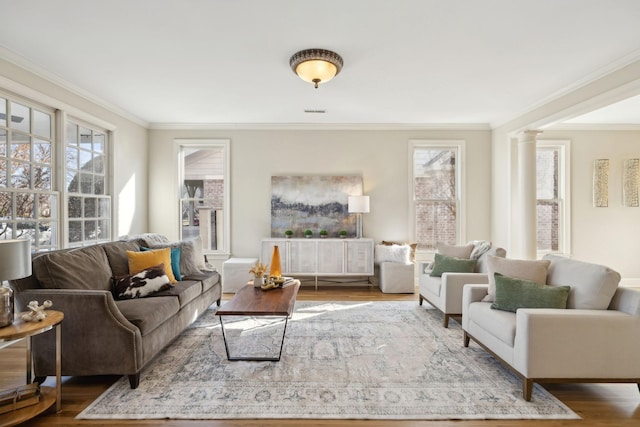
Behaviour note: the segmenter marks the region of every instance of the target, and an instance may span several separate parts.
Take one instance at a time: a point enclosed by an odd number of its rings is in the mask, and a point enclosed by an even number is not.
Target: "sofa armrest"
[[[609,310],[618,310],[631,315],[640,316],[640,289],[624,287],[618,287],[609,306]]]
[[[41,303],[45,300],[51,300],[53,304],[52,309],[63,312],[65,317],[61,325],[63,365],[63,375],[128,374],[134,374],[141,369],[143,360],[141,335],[139,329],[125,318],[116,305],[112,295],[109,291],[68,289],[30,289],[17,293],[18,306],[24,308],[29,301],[36,300]],[[53,334],[42,334],[34,340],[35,371],[39,377],[54,374],[53,358],[47,356],[53,353],[54,343]]]
[[[481,302],[484,297],[488,294],[488,285],[480,284],[468,284],[463,287],[462,302],[462,326],[464,331],[468,330],[468,324],[469,320],[468,315],[468,309],[469,305],[475,302]]]
[[[637,362],[637,356],[640,352],[640,317],[613,310],[541,309],[519,309],[516,314],[516,334],[514,344],[514,367],[524,375],[531,378],[640,378],[640,366]]]
[[[463,289],[466,284],[488,284],[488,275],[481,273],[443,273],[441,277],[440,296],[446,309],[445,312],[450,313],[461,314],[462,312]]]

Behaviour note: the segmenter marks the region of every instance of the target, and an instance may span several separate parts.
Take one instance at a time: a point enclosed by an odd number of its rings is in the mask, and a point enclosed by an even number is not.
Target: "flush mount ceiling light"
[[[293,71],[303,80],[313,84],[317,90],[319,83],[324,83],[330,80],[334,77],[341,71],[343,64],[343,59],[335,52],[323,49],[307,49],[295,53],[290,59],[290,65]]]

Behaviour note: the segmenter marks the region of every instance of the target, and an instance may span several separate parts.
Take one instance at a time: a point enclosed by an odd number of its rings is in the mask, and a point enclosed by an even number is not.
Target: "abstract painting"
[[[354,237],[356,232],[356,216],[348,213],[348,195],[363,195],[363,181],[361,176],[272,176],[271,181],[272,188],[271,205],[271,237],[283,237],[286,230],[293,230],[293,237],[304,237],[304,231],[308,229],[313,232],[313,237],[319,237],[319,230],[327,230],[329,237],[337,237],[340,230],[347,230],[347,237]]]

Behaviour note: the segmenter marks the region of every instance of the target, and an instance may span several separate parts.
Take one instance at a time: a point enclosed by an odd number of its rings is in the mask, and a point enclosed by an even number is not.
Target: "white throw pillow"
[[[411,249],[409,245],[388,245],[376,244],[375,251],[374,260],[377,265],[383,262],[392,262],[405,264],[409,264],[411,263],[410,259]]]
[[[495,297],[496,290],[494,273],[497,273],[514,278],[528,280],[541,284],[546,284],[547,274],[550,263],[550,260],[524,260],[503,258],[489,255],[487,256],[488,278],[489,283],[488,294],[482,301],[489,302],[493,302]]]

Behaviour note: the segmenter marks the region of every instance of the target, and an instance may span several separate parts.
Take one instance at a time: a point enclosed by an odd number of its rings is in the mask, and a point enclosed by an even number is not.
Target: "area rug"
[[[464,349],[461,327],[453,321],[448,329],[442,328],[442,313],[414,302],[299,302],[288,324],[281,361],[277,362],[228,362],[219,321],[213,307],[161,353],[142,374],[139,388],[132,390],[126,377],[120,379],[79,415],[78,419],[314,419],[387,419],[404,420],[479,419],[575,419],[580,417],[536,383],[530,403],[522,400],[521,381],[476,345]],[[235,350],[248,351],[254,342],[260,351],[279,346],[278,341],[282,336],[281,324],[246,319],[235,324],[237,333],[227,337],[237,339],[250,337]]]

